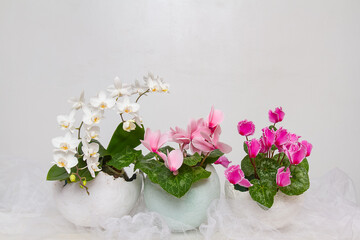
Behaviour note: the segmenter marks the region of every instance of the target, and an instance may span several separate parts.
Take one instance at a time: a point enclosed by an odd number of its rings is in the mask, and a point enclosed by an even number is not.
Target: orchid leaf
[[[136,124],[136,128],[132,131],[128,132],[123,129],[123,123],[120,123],[114,132],[107,149],[107,152],[111,154],[112,156],[123,151],[128,147],[132,149],[133,149],[142,143],[139,141],[144,138],[144,134],[145,132],[144,128]]]
[[[212,173],[206,170],[202,167],[198,166],[199,167],[196,167],[192,169],[193,171],[193,183],[194,183],[202,179],[208,178],[211,174]]]
[[[254,200],[263,206],[269,208],[273,205],[274,201],[274,196],[275,196],[277,192],[277,188],[276,183],[273,182],[268,180],[262,180],[254,179],[250,182],[254,185],[249,188],[249,193],[253,200]]]
[[[280,187],[280,190],[284,193],[288,195],[300,195],[306,191],[310,187],[310,183],[308,174],[307,170],[303,167],[299,165],[292,165],[291,167],[290,165],[291,177],[291,184],[288,186],[284,187]]]
[[[47,176],[47,180],[50,181],[61,180],[65,180],[71,175],[62,167],[58,167],[56,164],[52,166],[48,172]]]
[[[202,156],[201,156],[197,153],[194,154],[194,155],[187,157],[184,158],[184,164],[188,165],[189,166],[194,166],[196,165],[203,159]]]
[[[114,167],[119,170],[120,170],[125,167],[128,167],[131,163],[135,163],[135,162],[141,155],[141,151],[139,150],[135,150],[130,148],[126,148],[124,152],[114,154],[112,157],[112,159],[108,162],[106,164]]]

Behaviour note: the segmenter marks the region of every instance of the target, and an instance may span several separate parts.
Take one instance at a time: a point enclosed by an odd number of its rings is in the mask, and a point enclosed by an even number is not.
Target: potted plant
[[[258,216],[260,222],[275,228],[280,228],[284,226],[294,217],[299,210],[299,205],[302,201],[302,194],[310,187],[309,174],[308,176],[309,166],[307,158],[311,155],[312,144],[305,140],[300,141],[300,136],[290,132],[282,127],[276,127],[277,123],[282,121],[285,114],[280,106],[273,111],[269,110],[269,119],[273,124],[262,129],[262,136],[258,139],[248,139],[255,133],[255,126],[253,122],[245,120],[238,122],[238,131],[240,135],[245,136],[246,140],[243,145],[246,155],[241,162],[241,165],[235,165],[229,166],[228,160],[223,164],[226,168],[225,173],[227,180],[225,184],[225,193],[228,199],[232,199],[231,203],[233,208],[239,215],[244,214],[250,214]],[[241,208],[242,203],[251,207],[245,208]],[[249,204],[253,200],[258,204]]]
[[[68,115],[60,115],[56,118],[60,128],[64,131],[66,135],[52,139],[52,143],[55,148],[53,165],[48,172],[47,180],[56,181],[55,198],[57,208],[65,218],[76,225],[90,227],[98,226],[102,220],[111,217],[120,217],[128,214],[136,204],[142,188],[142,176],[136,173],[129,175],[125,170],[137,157],[141,155],[141,151],[136,149],[144,137],[144,130],[139,112],[140,106],[138,102],[141,97],[153,92],[168,92],[169,85],[160,78],[149,73],[144,79],[146,84],[140,84],[137,80],[133,85],[122,83],[117,76],[113,84],[107,88],[108,94],[101,90],[96,97],[90,98],[89,102],[85,103],[84,92],[79,97],[68,100],[72,105],[72,112]],[[99,124],[104,117],[105,113],[109,109],[114,110],[120,117],[121,121],[114,132],[106,149],[99,141],[100,129]],[[74,127],[78,117],[78,128]],[[137,100],[131,101],[131,97]]]
[[[219,141],[221,130],[220,123],[223,119],[223,113],[213,108],[212,109],[207,120],[201,119],[195,120],[191,120],[186,130],[176,127],[168,133],[163,134],[159,131],[146,130],[144,139],[141,143],[151,152],[136,161],[135,168],[139,169],[147,174],[145,181],[144,192],[144,198],[147,208],[151,211],[157,212],[163,216],[172,231],[184,231],[197,228],[202,223],[206,220],[207,209],[212,201],[219,198],[220,194],[220,186],[218,176],[215,169],[212,164],[217,161],[220,156],[231,151],[231,147],[226,144]],[[177,143],[179,147],[175,148],[168,145],[164,146],[167,142]]]

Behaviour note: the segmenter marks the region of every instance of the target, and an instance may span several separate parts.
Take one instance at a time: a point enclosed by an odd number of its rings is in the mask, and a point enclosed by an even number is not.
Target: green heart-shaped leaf
[[[274,200],[274,196],[276,195],[277,191],[277,187],[275,183],[271,181],[267,180],[262,180],[254,179],[250,182],[254,185],[249,188],[250,197],[251,196],[253,200],[254,200],[263,206],[264,206],[270,209],[273,204]]]
[[[280,190],[284,193],[288,195],[300,195],[306,191],[310,187],[310,183],[308,173],[306,169],[301,166],[297,165],[293,165],[290,167],[291,175],[291,184],[288,186],[284,187],[280,187]]]

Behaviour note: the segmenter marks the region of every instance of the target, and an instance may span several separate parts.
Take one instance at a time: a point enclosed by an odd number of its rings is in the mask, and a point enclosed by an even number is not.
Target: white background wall
[[[291,131],[297,133],[313,143],[314,147],[310,161],[312,178],[320,176],[336,166],[351,176],[360,192],[359,122],[360,38],[360,1],[312,0],[277,1],[203,0],[174,1],[146,0],[110,1],[76,0],[42,0],[34,1],[0,0],[0,136],[1,155],[16,156],[27,158],[30,166],[35,163],[44,165],[44,176],[52,160],[52,148],[50,139],[63,133],[56,126],[56,116],[69,110],[66,102],[69,97],[76,96],[84,89],[87,97],[95,95],[99,89],[105,89],[117,74],[128,83],[140,78],[149,70],[161,75],[171,84],[171,94],[152,96],[142,102],[142,113],[146,126],[165,131],[171,126],[185,126],[191,117],[207,116],[212,104],[225,112],[222,140],[232,145],[234,150],[228,157],[235,163],[239,163],[243,156],[242,147],[243,138],[235,131],[237,122],[246,118],[255,122],[258,136],[261,128],[267,124],[267,111],[281,105],[286,113],[283,125]],[[102,142],[107,143],[119,119],[115,114],[108,114],[102,125]],[[223,169],[218,168],[221,176]]]

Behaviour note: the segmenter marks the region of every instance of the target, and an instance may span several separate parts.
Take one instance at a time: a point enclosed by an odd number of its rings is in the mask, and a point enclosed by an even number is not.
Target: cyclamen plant
[[[47,176],[47,180],[52,181],[58,180],[65,181],[65,184],[72,182],[78,182],[80,187],[85,189],[89,195],[87,182],[93,180],[100,171],[113,176],[116,178],[122,177],[127,181],[131,181],[137,176],[128,177],[123,167],[128,167],[141,152],[134,149],[142,142],[140,142],[144,137],[144,130],[139,112],[140,106],[138,102],[141,97],[153,92],[160,92],[164,93],[169,92],[169,84],[164,82],[162,78],[149,73],[144,79],[144,85],[136,80],[133,85],[122,83],[117,76],[114,80],[114,84],[107,88],[109,95],[104,91],[100,91],[96,97],[90,98],[89,103],[85,103],[84,92],[82,92],[79,98],[73,98],[68,101],[72,104],[72,111],[67,115],[58,115],[57,121],[60,128],[66,132],[64,136],[52,139],[52,143],[55,148],[54,153],[54,164],[49,171]],[[105,111],[111,109],[120,114],[121,122],[116,128],[106,150],[99,141],[100,128],[99,124],[104,117]],[[82,114],[78,119],[79,123],[79,127],[75,128],[76,118],[76,113]],[[133,95],[134,101],[129,100]]]
[[[255,133],[255,126],[253,122],[245,120],[239,122],[237,127],[239,134],[246,137],[244,144],[244,149],[247,154],[241,162],[241,169],[239,165],[233,165],[229,167],[229,161],[224,157],[217,163],[222,165],[226,168],[225,175],[228,181],[233,184],[235,189],[243,192],[248,191],[253,200],[270,209],[273,204],[275,196],[279,190],[287,195],[301,195],[310,187],[310,183],[308,174],[309,168],[307,157],[311,156],[312,144],[305,140],[299,141],[300,136],[290,132],[282,127],[278,128],[275,125],[283,120],[285,114],[279,106],[275,111],[269,110],[269,120],[274,124],[262,129],[262,136],[258,139],[248,139]]]
[[[221,130],[220,124],[223,119],[223,113],[217,109],[212,108],[207,120],[201,118],[197,120],[191,120],[187,127],[187,131],[178,127],[173,128],[167,133],[155,132],[150,129],[146,129],[144,140],[140,142],[151,152],[136,162],[135,167],[146,173],[150,180],[154,183],[158,184],[167,192],[179,198],[185,195],[190,189],[193,183],[208,177],[212,174],[205,169],[207,165],[212,164],[218,160],[224,153],[228,153],[232,150],[230,146],[219,141]],[[178,150],[169,146],[161,147],[165,144],[171,142],[179,144]]]

